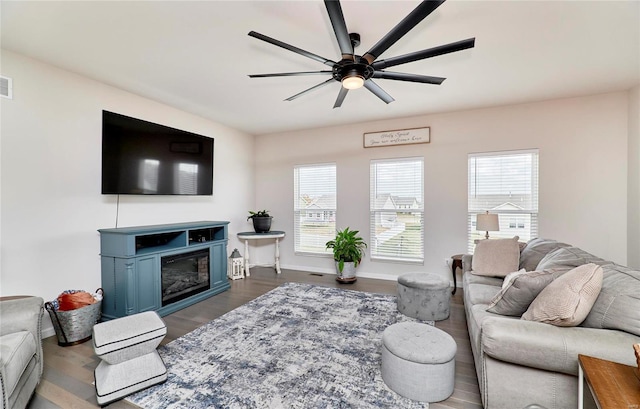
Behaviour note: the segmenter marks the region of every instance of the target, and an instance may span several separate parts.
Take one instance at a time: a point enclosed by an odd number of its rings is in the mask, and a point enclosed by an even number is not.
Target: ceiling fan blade
[[[379,71],[375,71],[372,78],[387,79],[405,81],[423,83],[433,84],[440,85],[446,78],[404,73],[396,72]]]
[[[326,81],[312,87],[292,96],[286,99],[286,101],[291,101],[305,94],[321,87],[330,83],[331,82],[336,81],[332,78],[331,78],[327,80]]]
[[[252,31],[247,34],[250,36],[261,40],[288,50],[312,59],[332,67],[337,63],[330,60],[299,48],[280,41],[254,31]]]
[[[372,64],[372,67],[377,70],[416,61],[462,50],[475,47],[475,37],[443,45],[391,58],[377,61]]]
[[[369,79],[365,81],[364,86],[370,91],[381,99],[386,103],[388,104],[396,100],[392,97],[374,82],[370,79]]]
[[[341,107],[342,104],[349,90],[341,86],[340,89],[338,96],[335,103],[333,107],[334,109],[337,108]]]
[[[263,74],[259,74],[247,75],[251,78],[258,78],[275,77],[298,76],[310,75],[321,74],[332,74],[332,71],[328,70],[318,71],[296,72],[280,73]]]
[[[337,39],[342,56],[343,59],[349,59],[353,60],[353,46],[348,32],[339,0],[325,0],[324,2]]]
[[[388,33],[371,48],[363,57],[370,65],[379,56],[419,23],[446,0],[424,0],[408,15]]]

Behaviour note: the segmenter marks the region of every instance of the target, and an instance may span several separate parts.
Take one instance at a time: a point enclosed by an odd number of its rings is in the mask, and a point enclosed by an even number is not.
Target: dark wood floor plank
[[[355,283],[346,285],[337,282],[334,275],[318,274],[287,270],[283,270],[281,275],[277,275],[272,268],[260,268],[252,268],[251,277],[230,282],[231,286],[230,290],[164,317],[167,327],[167,334],[163,344],[173,341],[204,324],[246,303],[287,282],[299,282],[359,291],[389,294],[396,294],[397,285],[394,281],[359,278]],[[93,371],[100,361],[93,352],[92,343],[88,342],[71,347],[58,347],[56,337],[51,337],[44,340],[45,369],[42,380],[30,405],[30,409],[43,409],[94,408],[98,407],[93,384]],[[460,288],[451,299],[451,313],[449,319],[437,322],[435,326],[452,335],[457,344],[455,386],[453,395],[445,401],[431,404],[430,409],[481,409],[479,390],[469,340],[463,306],[462,290]],[[108,405],[108,409],[129,409],[137,407],[121,400]]]

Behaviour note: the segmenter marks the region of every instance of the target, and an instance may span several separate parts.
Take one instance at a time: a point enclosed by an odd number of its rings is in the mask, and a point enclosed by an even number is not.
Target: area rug
[[[168,369],[168,381],[129,396],[126,400],[142,408],[229,408],[233,409],[346,408],[428,408],[428,404],[410,400],[395,393],[385,385],[380,373],[381,335],[385,328],[397,322],[416,321],[397,312],[395,296],[316,286],[307,284],[287,283],[159,348],[159,352]]]

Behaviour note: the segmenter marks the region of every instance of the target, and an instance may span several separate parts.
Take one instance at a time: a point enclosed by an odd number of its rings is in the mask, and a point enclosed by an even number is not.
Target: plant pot
[[[341,283],[352,283],[357,280],[356,275],[356,269],[355,262],[344,262],[342,273],[339,269],[339,262],[336,261],[336,269],[337,275],[336,280]]]
[[[252,217],[254,229],[256,233],[265,233],[270,231],[272,218],[273,217],[270,216],[266,217]]]

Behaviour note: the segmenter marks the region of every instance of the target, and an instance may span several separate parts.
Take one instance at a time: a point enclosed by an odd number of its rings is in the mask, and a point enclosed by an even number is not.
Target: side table
[[[249,250],[249,246],[248,242],[251,240],[268,239],[275,239],[275,257],[274,266],[276,270],[277,274],[281,274],[280,264],[279,257],[279,240],[285,237],[285,231],[271,231],[266,233],[246,232],[241,232],[236,234],[240,240],[244,240],[245,246],[245,273],[247,277],[250,277]]]
[[[453,294],[455,294],[457,289],[456,269],[458,268],[463,269],[462,259],[463,255],[464,254],[457,254],[452,256],[451,255],[452,263],[453,288],[452,293]]]
[[[637,368],[622,364],[584,355],[578,355],[579,368],[578,403],[578,409],[584,409],[584,381],[586,380],[588,387],[598,409],[640,409],[640,379]]]

